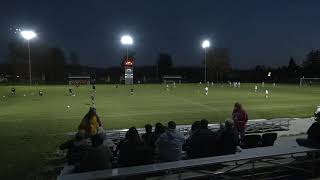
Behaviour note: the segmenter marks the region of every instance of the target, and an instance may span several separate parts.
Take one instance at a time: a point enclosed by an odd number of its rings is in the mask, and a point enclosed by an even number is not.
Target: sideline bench
[[[82,173],[60,175],[57,179],[60,180],[84,180],[91,179],[89,180],[106,179],[128,178],[140,175],[148,175],[156,173],[165,173],[169,171],[177,171],[181,174],[184,170],[188,172],[193,171],[200,173],[206,176],[210,176],[227,177],[229,173],[234,172],[245,165],[249,166],[250,172],[254,173],[257,168],[259,163],[265,163],[273,166],[277,166],[292,169],[313,175],[314,175],[316,166],[313,162],[317,162],[316,153],[320,153],[320,149],[314,149],[305,147],[295,146],[288,147],[282,146],[277,147],[267,147],[243,150],[241,153],[229,155],[196,159],[184,160],[172,162],[154,164],[137,166],[102,170]],[[304,161],[300,161],[288,160],[284,162],[278,162],[281,160],[299,156],[306,156],[306,154],[311,154],[311,158]],[[310,161],[312,165],[312,170],[306,170],[306,169],[293,166],[293,164],[301,163],[305,163]],[[224,164],[226,167],[217,171],[217,170],[212,171],[208,170],[208,167]]]

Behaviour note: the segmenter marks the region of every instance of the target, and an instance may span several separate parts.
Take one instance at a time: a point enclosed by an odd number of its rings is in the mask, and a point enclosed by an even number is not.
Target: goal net
[[[179,83],[179,85],[182,81],[182,76],[163,76],[162,79],[163,79],[163,83],[166,84],[170,84],[177,83],[175,84]]]
[[[89,85],[90,83],[90,76],[70,76],[68,77],[69,83],[69,85]]]
[[[320,78],[307,78],[304,77],[300,78],[300,86],[309,86],[316,85],[320,85]]]

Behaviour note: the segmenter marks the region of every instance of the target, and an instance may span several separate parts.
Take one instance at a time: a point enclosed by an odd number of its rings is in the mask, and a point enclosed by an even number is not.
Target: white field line
[[[182,100],[190,104],[197,106],[199,106],[211,111],[218,111],[217,109],[203,104],[198,102],[193,101],[183,97],[179,97],[171,95],[172,96],[177,99]]]

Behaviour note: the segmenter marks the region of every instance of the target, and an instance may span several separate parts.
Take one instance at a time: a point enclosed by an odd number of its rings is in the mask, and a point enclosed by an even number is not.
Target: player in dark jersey
[[[95,93],[96,90],[96,86],[94,85],[93,84],[92,88]]]
[[[130,95],[133,95],[134,91],[134,89],[132,87],[130,90]]]
[[[15,95],[16,90],[14,89],[16,88],[11,88],[11,95]]]
[[[69,89],[69,95],[71,96],[75,96],[75,94],[74,94],[72,89],[70,87]]]

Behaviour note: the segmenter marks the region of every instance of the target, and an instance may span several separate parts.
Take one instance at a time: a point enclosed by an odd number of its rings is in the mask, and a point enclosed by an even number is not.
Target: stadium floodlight
[[[126,46],[126,60],[128,60],[128,46],[132,45],[133,43],[133,38],[129,35],[125,35],[123,36],[122,36],[120,41],[121,41],[122,44]]]
[[[129,35],[125,35],[121,37],[121,43],[124,45],[132,45],[133,43],[133,38]]]
[[[208,40],[204,40],[202,43],[202,48],[205,49],[206,49],[210,47],[210,41]]]
[[[25,39],[27,40],[28,46],[28,52],[29,68],[29,82],[31,86],[32,83],[32,76],[31,63],[30,48],[30,40],[31,40],[36,37],[37,37],[37,34],[33,31],[28,30],[24,30],[20,32],[21,36]]]
[[[34,31],[24,30],[26,31],[21,31],[20,33],[23,38],[29,41],[30,40],[36,37],[37,36],[35,32]]]
[[[210,47],[210,41],[208,40],[204,40],[202,43],[202,47],[204,50],[204,67],[205,65],[204,70],[204,82],[207,83],[207,74],[206,70],[207,72],[206,61],[206,49]]]

